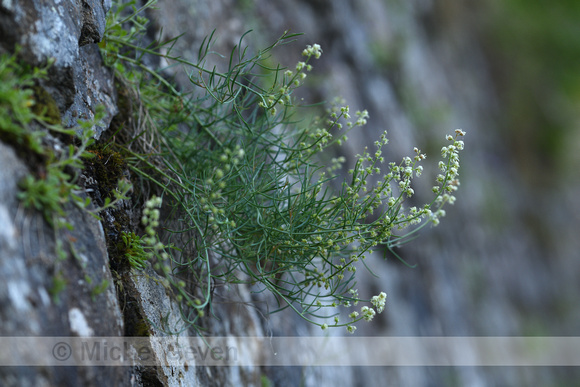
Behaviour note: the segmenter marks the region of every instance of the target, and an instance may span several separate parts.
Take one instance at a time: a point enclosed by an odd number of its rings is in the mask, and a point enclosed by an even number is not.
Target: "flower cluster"
[[[158,197],[154,196],[145,203],[145,207],[143,211],[143,215],[141,221],[143,225],[149,238],[153,238],[153,240],[149,239],[146,240],[148,244],[152,244],[155,242],[154,239],[156,232],[155,228],[159,226],[159,219],[160,213],[158,208],[162,205],[162,199]]]
[[[455,136],[447,135],[445,138],[453,144],[442,147],[441,151],[443,159],[447,159],[447,164],[443,161],[439,161],[439,169],[441,173],[437,176],[437,185],[432,188],[433,192],[438,195],[435,201],[439,209],[434,212],[426,211],[427,215],[435,226],[439,224],[439,218],[445,216],[445,211],[441,208],[445,203],[454,204],[456,198],[452,193],[456,191],[460,184],[458,177],[458,171],[460,166],[459,159],[459,151],[464,150],[464,143],[461,139],[466,133],[460,129],[455,129]]]
[[[298,144],[305,158],[309,157],[324,150],[334,143],[341,145],[348,140],[346,133],[345,133],[336,138],[329,132],[335,129],[341,130],[346,125],[347,129],[350,130],[358,126],[362,126],[366,125],[369,116],[366,110],[356,112],[356,121],[351,120],[350,109],[349,105],[339,105],[342,101],[338,100],[334,104],[328,111],[328,118],[324,123],[318,116],[314,121],[312,127],[308,132],[308,138],[303,140]],[[336,159],[340,164],[344,161],[344,157]],[[338,169],[334,167],[330,171]],[[335,161],[332,162],[336,165]]]
[[[288,69],[284,71],[283,84],[276,91],[275,87],[268,96],[264,96],[262,100],[257,104],[261,107],[266,109],[271,116],[276,116],[277,112],[276,105],[288,106],[292,105],[291,92],[296,88],[300,86],[307,76],[306,71],[312,71],[312,65],[308,64],[308,62],[312,56],[318,60],[323,52],[319,44],[314,44],[312,45],[307,45],[307,48],[303,51],[302,55],[307,57],[305,61],[299,61],[295,67],[295,71]]]
[[[373,307],[365,306],[361,307],[360,312],[354,311],[349,314],[349,318],[353,321],[346,325],[347,332],[351,333],[355,333],[356,327],[352,324],[360,320],[364,320],[369,322],[373,320],[374,316],[378,313],[380,314],[384,310],[386,298],[386,294],[382,291],[380,294],[372,297],[371,302],[375,309],[371,308]],[[351,288],[350,293],[358,299],[358,292]],[[321,327],[324,331],[328,326],[324,323]],[[339,324],[338,323],[338,319],[335,318],[335,323]]]
[[[245,150],[238,145],[231,149],[226,147],[218,159],[218,167],[214,168],[210,176],[206,178],[200,190],[200,197],[199,202],[201,209],[207,216],[208,223],[213,230],[217,230],[221,227],[236,227],[235,220],[227,218],[226,213],[224,208],[227,206],[227,198],[223,195],[223,191],[227,186],[227,182],[233,169],[240,164],[245,155]]]
[[[125,246],[125,256],[132,267],[142,270],[145,266],[145,262],[156,256],[166,261],[170,256],[165,252],[165,247],[157,238],[156,228],[159,224],[160,213],[158,208],[162,205],[162,198],[154,197],[145,203],[145,206],[141,220],[142,225],[145,227],[145,236],[140,237],[133,232],[123,232],[121,236]]]
[[[159,257],[163,260],[167,260],[169,256],[165,250],[165,245],[158,240],[156,228],[159,226],[160,208],[162,204],[162,198],[154,196],[146,202],[141,220],[142,224],[145,228],[145,236],[141,239],[149,251],[149,255],[155,255]]]
[[[302,55],[308,57],[314,56],[317,59],[319,59],[322,53],[322,50],[319,44],[313,44],[312,46],[307,44],[307,48],[303,50]]]
[[[327,234],[337,248],[336,257],[327,259],[335,261],[331,266],[315,271],[324,285],[325,290],[332,286],[331,278],[342,280],[347,272],[355,273],[357,262],[372,253],[372,248],[378,245],[396,246],[406,235],[393,237],[393,230],[400,230],[414,225],[419,229],[429,223],[422,220],[427,219],[436,226],[440,218],[446,214],[442,207],[446,203],[454,204],[455,198],[450,194],[458,188],[459,152],[465,145],[459,138],[466,134],[458,129],[455,137],[449,136],[445,137],[453,143],[442,148],[442,156],[448,161],[439,163],[441,174],[437,179],[439,186],[435,191],[436,196],[431,202],[419,207],[404,208],[403,202],[415,194],[411,184],[413,178],[421,175],[424,169],[420,164],[427,156],[417,148],[413,148],[413,157],[404,157],[400,163],[388,162],[388,172],[379,179],[375,178],[376,183],[371,186],[372,177],[381,175],[381,166],[384,162],[381,148],[388,143],[385,132],[375,144],[378,149],[372,154],[366,149],[361,155],[357,155],[357,161],[354,168],[349,171],[352,176],[350,182],[343,183],[343,193],[329,201],[333,212],[343,214],[344,218],[337,216],[337,220],[348,219],[350,211],[355,211],[364,218],[378,209],[380,213],[374,222],[347,223],[353,225],[338,232]],[[382,292],[370,300],[375,309],[365,306],[348,314],[352,322],[346,325],[349,332],[353,333],[356,328],[351,324],[361,320],[371,321],[377,313],[381,313],[384,309],[387,295]],[[358,300],[358,294],[352,288],[346,300],[339,297],[330,306],[343,305],[350,308],[352,300]],[[348,115],[348,108],[337,110],[336,118],[341,114]],[[311,246],[317,243],[322,244],[326,240],[309,242]],[[367,114],[361,114],[360,118],[366,120]]]
[[[387,295],[383,292],[382,291],[379,295],[375,296],[372,297],[371,302],[375,307],[376,308],[378,313],[381,313],[384,309]]]

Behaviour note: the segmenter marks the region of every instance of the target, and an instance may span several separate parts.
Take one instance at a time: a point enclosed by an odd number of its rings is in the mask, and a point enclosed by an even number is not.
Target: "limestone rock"
[[[16,200],[18,179],[28,173],[28,169],[17,157],[13,149],[0,142],[0,246],[0,335],[12,337],[26,336],[119,336],[123,330],[123,322],[108,264],[108,257],[101,224],[88,214],[72,207],[68,209],[66,216],[73,228],[60,236],[74,253],[74,257],[58,261],[55,255],[55,234],[40,213],[24,209]],[[3,368],[0,377],[1,385],[12,386],[60,385],[65,386],[83,385],[94,386],[124,384],[130,380],[129,370],[120,367],[113,367],[102,370],[90,367],[69,367]],[[104,283],[110,284],[101,292],[95,291],[95,287]]]
[[[69,0],[65,1],[51,0],[25,0],[21,1],[4,1],[0,3],[0,50],[12,52],[18,47],[20,56],[27,62],[34,66],[44,65],[50,60],[55,60],[49,71],[49,79],[44,82],[43,87],[49,91],[56,102],[62,116],[63,124],[67,127],[75,127],[79,119],[92,120],[97,106],[104,105],[106,113],[105,117],[96,129],[96,138],[100,136],[118,110],[116,106],[116,95],[111,72],[103,67],[98,48],[94,43],[101,41],[105,30],[105,15],[110,6],[110,0]]]

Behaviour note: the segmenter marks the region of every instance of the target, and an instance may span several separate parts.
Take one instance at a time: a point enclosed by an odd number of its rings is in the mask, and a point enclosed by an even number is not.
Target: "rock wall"
[[[96,106],[105,105],[107,113],[101,126],[97,129],[102,131],[107,128],[112,118],[117,112],[115,91],[111,74],[102,66],[93,64],[101,63],[99,51],[95,43],[100,42],[105,30],[105,15],[111,5],[111,1],[90,0],[86,1],[49,2],[39,1],[4,1],[0,7],[0,39],[3,50],[13,52],[16,47],[20,47],[20,56],[33,66],[41,66],[51,59],[55,61],[50,70],[50,80],[43,85],[56,101],[61,111],[63,123],[66,127],[75,126],[78,119],[93,120]]]
[[[325,52],[315,64],[311,81],[300,93],[310,102],[331,101],[337,96],[344,97],[352,110],[368,109],[371,118],[364,130],[354,134],[342,150],[350,161],[365,145],[372,149],[373,142],[383,130],[389,131],[388,159],[398,160],[416,146],[427,151],[430,160],[436,159],[445,134],[461,127],[468,132],[461,174],[462,184],[456,205],[447,209],[447,216],[438,228],[426,230],[418,240],[398,251],[404,259],[417,267],[411,270],[390,255],[385,262],[380,255],[370,264],[378,277],[359,278],[359,290],[371,295],[385,289],[389,296],[387,311],[359,334],[410,336],[469,335],[477,336],[528,335],[575,335],[580,317],[576,306],[578,283],[574,279],[580,271],[577,255],[578,241],[572,234],[580,225],[578,216],[562,216],[561,210],[578,214],[578,204],[572,199],[578,192],[577,178],[559,183],[551,172],[536,170],[536,180],[550,181],[549,185],[540,187],[526,180],[525,165],[548,164],[548,160],[529,158],[520,161],[513,149],[526,141],[513,137],[503,122],[507,98],[491,68],[501,66],[485,43],[486,3],[410,1],[337,0],[272,2],[258,0],[236,7],[236,2],[225,0],[208,3],[171,0],[161,9],[158,23],[167,37],[185,33],[178,50],[193,59],[199,44],[208,31],[218,25],[216,51],[227,53],[245,31],[254,30],[248,39],[264,46],[287,30],[306,33],[296,43],[278,52],[281,63],[292,67],[305,44],[319,43]],[[375,377],[396,385],[488,385],[533,384],[535,380],[567,381],[574,377],[562,369],[467,368],[458,370],[421,368],[396,369],[333,370],[340,379],[372,384]],[[430,181],[424,180],[415,191],[429,192]],[[181,27],[201,15],[202,20],[190,28]],[[273,326],[283,327],[285,323],[272,315]]]
[[[27,211],[16,200],[18,181],[32,171],[10,146],[0,142],[1,183],[0,268],[1,275],[0,298],[0,331],[2,336],[67,336],[76,335],[117,336],[123,334],[123,318],[111,275],[102,226],[95,219],[71,206],[67,211],[67,218],[73,227],[65,236],[77,252],[76,256],[58,264],[54,253],[55,233],[39,213]],[[0,6],[0,51],[13,53],[18,45],[21,58],[35,67],[42,65],[52,58],[55,62],[50,71],[50,77],[43,86],[55,99],[66,126],[76,125],[77,118],[93,119],[96,106],[101,103],[108,108],[101,130],[105,130],[117,109],[112,76],[101,64],[100,54],[94,43],[100,40],[104,31],[104,16],[108,8],[100,1],[66,2],[24,1],[20,2],[3,2]],[[108,385],[112,380],[129,385],[131,371],[120,368],[101,369],[87,368],[46,367],[41,369],[5,368],[1,377],[3,385]],[[91,294],[91,287],[104,282],[112,285],[99,295]],[[66,282],[67,291],[55,293],[60,281]]]
[[[200,43],[215,27],[219,37],[214,50],[227,54],[249,28],[256,31],[247,38],[253,48],[269,44],[286,29],[306,34],[295,44],[280,52],[278,59],[289,66],[297,61],[304,44],[319,43],[325,52],[313,71],[313,87],[302,92],[312,102],[343,96],[354,109],[369,109],[371,123],[361,134],[353,136],[344,152],[350,159],[386,128],[391,140],[389,159],[397,160],[415,147],[430,149],[434,159],[444,134],[460,127],[468,131],[466,155],[462,167],[463,184],[456,203],[438,229],[427,230],[426,236],[399,252],[406,260],[419,266],[412,270],[391,258],[375,257],[372,266],[378,276],[359,279],[361,293],[388,292],[387,310],[359,334],[392,336],[574,334],[577,329],[578,261],[571,259],[579,243],[572,230],[578,230],[579,223],[558,234],[562,214],[536,207],[538,202],[562,201],[576,215],[579,207],[573,204],[574,188],[548,190],[538,197],[522,182],[498,127],[500,103],[484,50],[478,45],[477,10],[453,1],[444,7],[437,2],[414,1],[342,0],[292,1],[166,0],[150,16],[156,23],[152,33],[172,37],[183,34],[175,49],[186,58],[195,58]],[[16,199],[18,180],[31,171],[12,146],[0,143],[0,336],[107,336],[164,335],[158,327],[176,322],[159,319],[178,309],[151,268],[142,275],[129,271],[111,272],[102,224],[71,205],[66,217],[74,227],[62,237],[75,254],[59,262],[54,255],[55,234],[39,213],[24,210]],[[112,75],[103,65],[97,45],[102,38],[110,1],[88,0],[14,1],[0,2],[0,52],[12,52],[20,45],[20,58],[35,66],[55,60],[43,85],[57,103],[64,126],[75,127],[77,119],[93,119],[96,106],[105,105],[106,116],[96,129],[98,137],[106,130],[118,110]],[[450,385],[526,385],[570,380],[571,370],[492,368],[441,369],[423,368],[314,368],[192,367],[170,368],[113,367],[109,368],[71,367],[4,368],[0,373],[1,385],[260,385],[265,377],[275,385],[373,385],[380,379],[387,384],[423,386]],[[257,307],[248,305],[258,300],[242,287],[232,296],[236,302],[220,305],[215,312],[218,319],[207,320],[207,331],[219,336],[309,335],[318,333],[288,314],[265,317]],[[55,276],[67,284],[55,298]],[[105,282],[110,285],[96,295],[95,286]],[[177,76],[178,83],[187,88],[187,79]],[[139,216],[130,211],[131,203],[125,203],[129,217]]]

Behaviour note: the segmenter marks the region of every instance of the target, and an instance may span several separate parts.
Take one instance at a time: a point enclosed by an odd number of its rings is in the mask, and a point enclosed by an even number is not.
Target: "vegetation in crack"
[[[378,249],[395,254],[393,248],[409,241],[426,225],[437,225],[445,213],[443,206],[454,202],[453,192],[458,188],[459,152],[464,148],[462,129],[447,137],[448,145],[443,147],[432,200],[422,206],[406,206],[406,200],[414,195],[412,181],[422,173],[425,154],[415,147],[402,161],[387,162],[383,150],[388,140],[385,132],[375,143],[375,150],[362,149],[349,173],[350,177],[337,185],[344,159],[335,159],[330,167],[324,165],[319,157],[328,147],[348,141],[348,132],[366,124],[369,118],[366,110],[351,114],[348,105],[331,105],[326,116],[302,123],[303,109],[294,98],[293,91],[305,82],[312,67],[324,50],[317,44],[308,45],[303,52],[303,58],[291,67],[271,66],[273,52],[294,41],[298,35],[286,33],[268,47],[252,53],[244,42],[249,35],[245,33],[227,58],[212,52],[213,32],[202,43],[196,61],[189,61],[172,52],[176,39],[141,45],[149,21],[139,13],[157,3],[149,0],[142,8],[136,8],[135,2],[115,3],[109,13],[106,32],[101,48],[107,65],[114,69],[125,112],[112,145],[124,155],[143,199],[143,235],[125,234],[123,240],[135,268],[142,267],[145,256],[170,284],[181,307],[184,329],[191,325],[198,327],[201,317],[212,313],[212,288],[219,285],[252,284],[254,290],[271,292],[277,301],[273,312],[291,308],[302,318],[323,328],[344,327],[352,334],[359,320],[369,321],[385,308],[386,294],[360,295],[356,289],[356,274],[361,265],[366,267],[365,258]],[[196,89],[190,93],[182,92],[166,78],[164,68],[151,68],[143,59],[149,56],[157,56],[170,66],[182,66]],[[340,307],[353,308],[347,321],[339,321]],[[221,60],[218,66],[208,64]]]
[[[70,129],[64,128],[60,121],[60,115],[53,99],[40,85],[39,80],[46,78],[50,62],[43,68],[33,68],[19,61],[17,52],[13,54],[0,56],[0,140],[13,146],[20,155],[31,167],[32,173],[24,177],[19,183],[20,191],[17,196],[24,208],[39,211],[54,231],[55,249],[55,275],[50,292],[54,299],[58,300],[58,295],[66,288],[66,280],[61,274],[59,263],[74,253],[74,245],[63,236],[63,231],[72,227],[66,219],[65,209],[68,204],[72,203],[95,216],[105,208],[114,207],[117,202],[124,198],[130,187],[127,183],[117,182],[112,194],[97,207],[91,205],[91,200],[77,183],[79,175],[84,166],[84,162],[95,155],[87,150],[93,142],[93,127],[103,116],[102,108],[96,112],[95,121],[79,121],[78,127]],[[103,291],[105,284],[99,284],[94,290],[96,295]]]

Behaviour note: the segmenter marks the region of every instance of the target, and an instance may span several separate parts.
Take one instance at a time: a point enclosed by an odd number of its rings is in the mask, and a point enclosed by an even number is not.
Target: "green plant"
[[[44,152],[41,141],[44,135],[43,131],[35,131],[27,130],[34,121],[43,121],[42,114],[45,109],[40,109],[40,114],[35,113],[33,107],[35,106],[34,87],[37,80],[45,77],[45,69],[31,68],[18,62],[16,55],[2,54],[0,58],[0,140],[30,149],[34,152],[40,154]]]
[[[145,235],[141,237],[132,232],[122,232],[121,236],[123,243],[124,256],[132,267],[139,270],[145,268],[145,262],[150,261],[156,257],[162,260],[168,260],[169,254],[165,251],[174,247],[166,246],[158,240],[156,228],[159,226],[159,219],[160,213],[158,208],[161,206],[162,200],[154,196],[146,202],[141,222],[145,229]]]
[[[91,290],[91,298],[94,302],[95,301],[97,296],[104,293],[108,288],[109,286],[109,281],[105,279],[103,279],[98,285],[94,286]]]
[[[32,68],[18,61],[17,53],[12,55],[4,54],[0,58],[0,139],[24,149],[29,149],[35,153],[41,162],[39,174],[26,176],[20,183],[21,192],[17,195],[24,206],[41,211],[48,222],[54,225],[57,217],[62,217],[64,203],[72,202],[86,209],[90,202],[89,198],[81,198],[78,194],[81,190],[76,184],[76,175],[83,167],[83,160],[95,156],[86,150],[93,142],[93,128],[96,122],[101,120],[104,113],[101,107],[96,110],[94,121],[79,121],[79,127],[72,129],[65,129],[59,123],[55,123],[54,103],[37,83],[45,78],[50,62],[44,68]],[[63,151],[57,151],[43,145],[42,140],[49,131],[54,134],[79,138],[80,145],[69,144]],[[95,213],[113,205],[113,201],[120,200],[130,188],[126,183],[121,182],[113,200],[107,199],[103,207],[91,211]],[[46,106],[41,106],[37,100],[50,101]]]
[[[113,198],[107,197],[102,206],[90,209],[90,198],[79,195],[82,191],[76,183],[78,172],[84,168],[83,160],[94,157],[93,153],[86,150],[94,142],[92,128],[95,122],[101,119],[103,112],[100,108],[95,115],[95,121],[85,122],[79,122],[80,136],[80,145],[69,144],[64,151],[57,153],[44,147],[40,148],[45,160],[40,176],[28,175],[19,183],[21,190],[17,195],[24,206],[30,208],[34,208],[42,212],[46,220],[52,225],[57,227],[66,226],[66,222],[63,218],[65,204],[70,202],[95,215],[99,212],[114,205],[125,197],[131,186],[127,181],[119,180],[117,190],[113,190]],[[44,116],[35,116],[39,123],[45,124],[50,130],[71,136],[77,136],[76,130],[68,130],[56,125],[48,125],[43,120]],[[24,133],[35,133],[35,129],[23,128]]]
[[[51,63],[42,68],[33,68],[19,61],[16,54],[0,56],[0,140],[12,145],[30,165],[32,172],[20,181],[17,197],[24,208],[39,211],[54,231],[55,250],[54,275],[49,291],[56,303],[67,284],[60,264],[71,255],[78,257],[74,246],[62,232],[72,227],[66,219],[66,206],[71,203],[94,215],[106,208],[112,207],[120,200],[124,198],[131,186],[125,182],[119,182],[111,198],[106,198],[101,207],[90,207],[91,201],[77,184],[77,178],[87,159],[95,156],[86,150],[93,142],[93,126],[103,118],[103,109],[99,108],[95,113],[95,121],[80,121],[77,128],[66,129],[61,125],[58,110],[54,101],[40,85],[40,81],[46,77],[47,70]],[[45,145],[43,140],[50,136],[66,143],[59,147]],[[109,284],[101,283],[91,293],[93,298]],[[64,246],[69,241],[68,249]]]
[[[170,213],[165,225],[167,242],[176,241],[182,252],[167,254],[157,234],[149,234],[160,250],[155,267],[167,277],[183,306],[183,320],[193,325],[206,308],[211,309],[211,285],[217,283],[251,283],[259,291],[270,291],[279,302],[274,311],[291,308],[303,318],[326,329],[326,318],[354,333],[356,321],[370,320],[384,309],[386,296],[383,292],[365,301],[370,304],[351,314],[348,322],[340,322],[337,312],[325,312],[340,306],[352,307],[364,301],[355,289],[357,268],[374,249],[392,249],[408,240],[429,223],[436,225],[445,213],[442,206],[455,200],[453,193],[458,187],[459,152],[463,147],[463,131],[457,130],[455,136],[448,136],[449,146],[443,148],[433,200],[420,207],[405,208],[404,202],[414,194],[411,181],[424,170],[420,163],[426,156],[415,147],[413,156],[385,164],[382,148],[388,143],[385,133],[376,142],[374,151],[365,150],[358,156],[349,178],[336,188],[341,160],[337,159],[332,167],[326,169],[318,156],[330,147],[347,141],[347,131],[367,123],[368,113],[363,110],[351,118],[348,106],[333,106],[326,117],[305,125],[297,120],[300,111],[292,92],[303,83],[311,68],[310,62],[323,54],[317,43],[303,50],[304,59],[291,68],[268,67],[272,50],[292,41],[297,35],[285,34],[270,46],[251,55],[241,40],[232,51],[223,71],[205,69],[210,56],[213,34],[203,42],[197,62],[189,62],[171,53],[175,40],[153,43],[146,47],[138,47],[139,35],[145,32],[146,20],[138,16],[139,8],[125,17],[128,3],[110,11],[103,55],[114,69],[120,84],[130,89],[139,114],[135,119],[134,136],[148,140],[123,145],[131,171],[156,187]],[[161,55],[168,63],[177,63],[185,67],[196,90],[189,94],[181,93],[162,76],[161,70],[152,70],[140,61],[145,54]],[[120,27],[129,24],[129,33]],[[150,0],[145,7],[155,4]]]
[[[123,231],[121,235],[125,249],[124,257],[125,256],[132,268],[139,269],[143,269],[146,261],[150,257],[145,250],[143,242],[140,237],[133,232],[127,233]]]
[[[55,303],[60,303],[60,295],[66,288],[68,282],[61,271],[59,271],[52,277],[52,284],[49,290],[50,295],[51,294],[52,298]]]
[[[43,145],[42,140],[46,135],[48,130],[62,134],[73,135],[74,131],[66,130],[59,126],[49,123],[53,120],[44,114],[50,109],[37,106],[35,89],[38,93],[41,88],[37,85],[38,81],[46,77],[46,68],[31,68],[19,62],[16,54],[0,56],[0,139],[21,149],[31,150],[42,163],[38,175],[29,175],[19,182],[21,190],[17,195],[24,206],[41,211],[47,221],[54,225],[56,216],[63,216],[63,205],[78,188],[71,181],[71,176],[64,170],[68,167],[74,168],[79,166],[78,160],[84,155],[84,146],[77,150],[72,144],[63,154],[57,154]],[[88,138],[84,138],[83,145],[89,142]]]

